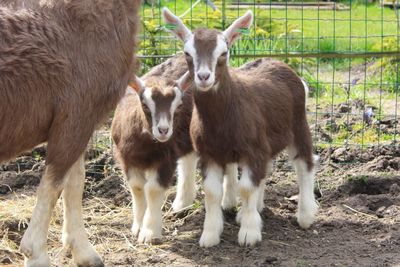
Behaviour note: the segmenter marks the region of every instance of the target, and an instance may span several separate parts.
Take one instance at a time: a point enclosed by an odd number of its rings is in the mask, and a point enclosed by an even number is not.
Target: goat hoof
[[[36,257],[31,257],[29,258],[25,257],[24,267],[49,267],[51,266],[50,261],[50,259],[47,253],[42,253],[42,254]]]
[[[201,237],[199,243],[201,247],[211,247],[219,244],[220,242],[220,238],[218,233],[210,232],[203,232]]]
[[[150,229],[144,229],[142,228],[139,234],[138,241],[139,243],[144,244],[153,244],[160,243],[161,235],[160,233],[156,233],[156,232]]]
[[[175,199],[175,200],[172,205],[172,208],[174,212],[177,212],[182,210],[191,205],[194,202],[179,200]]]
[[[237,206],[237,202],[236,198],[230,199],[224,198],[222,202],[222,206],[221,204],[223,210],[232,210]]]
[[[78,263],[77,264],[78,267],[104,267],[104,265],[102,259],[98,256]]]
[[[137,224],[134,223],[131,228],[132,235],[135,237],[137,237],[139,234],[140,230],[140,226],[141,225]]]
[[[318,210],[318,205],[317,205],[314,200],[307,208],[301,207],[299,207],[299,210],[297,214],[297,221],[301,228],[306,229],[307,229],[311,226],[315,219],[316,214]]]
[[[261,241],[262,239],[261,231],[256,229],[242,229],[242,227],[239,231],[238,237],[238,241],[239,245],[244,246],[254,246],[256,243]]]

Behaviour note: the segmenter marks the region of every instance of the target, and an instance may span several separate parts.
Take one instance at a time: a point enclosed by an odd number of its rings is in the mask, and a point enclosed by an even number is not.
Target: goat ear
[[[173,34],[184,42],[186,42],[192,34],[190,30],[183,24],[182,20],[171,12],[168,8],[164,7],[162,13],[164,21],[167,25],[166,26],[167,30],[173,33]]]
[[[145,88],[144,83],[139,77],[135,76],[134,80],[129,83],[128,90],[129,92],[129,87],[136,91],[136,93],[140,95],[144,90]]]
[[[236,39],[240,37],[243,32],[247,32],[251,26],[253,21],[253,14],[251,10],[248,10],[243,16],[234,21],[232,25],[227,29],[223,32],[224,35],[228,43],[228,47],[230,47]]]
[[[177,80],[176,83],[179,89],[183,90],[181,91],[186,91],[192,84],[192,79],[188,70],[184,75]]]

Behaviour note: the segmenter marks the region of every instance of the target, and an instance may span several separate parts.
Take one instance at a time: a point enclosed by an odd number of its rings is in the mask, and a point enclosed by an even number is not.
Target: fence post
[[[226,1],[224,0],[222,0],[222,30],[225,30],[226,20]]]

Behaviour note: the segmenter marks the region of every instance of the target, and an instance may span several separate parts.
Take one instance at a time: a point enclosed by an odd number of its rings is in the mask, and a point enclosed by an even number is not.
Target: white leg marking
[[[210,247],[219,244],[220,240],[220,236],[223,230],[223,216],[221,208],[222,194],[222,189],[223,169],[219,166],[211,162],[207,167],[206,176],[204,183],[205,199],[205,208],[206,212],[203,231],[199,242],[200,246],[205,247]]]
[[[56,185],[49,169],[51,167],[47,167],[41,181],[37,191],[37,202],[27,229],[21,241],[20,250],[25,256],[25,267],[50,266],[50,260],[47,251],[47,245],[46,245],[48,229],[52,212],[62,190],[63,185]]]
[[[165,198],[165,193],[166,189],[159,184],[158,180],[158,173],[155,171],[150,171],[146,173],[147,181],[144,188],[147,205],[147,207],[144,215],[142,227],[140,231],[138,239],[139,243],[150,243],[154,238],[161,237],[162,231],[162,213],[161,209]]]
[[[75,263],[79,266],[103,266],[102,260],[88,240],[86,231],[84,225],[82,214],[82,197],[84,186],[85,177],[84,160],[83,154],[70,169],[65,178],[66,183],[64,187],[63,195],[64,217],[64,221],[62,239],[64,246],[71,248],[72,253]]]
[[[242,174],[241,178],[239,182],[239,187],[240,195],[242,202],[242,207],[240,213],[240,223],[241,225],[238,236],[238,241],[240,245],[246,245],[253,246],[262,239],[261,231],[262,223],[260,215],[257,210],[257,204],[259,201],[259,195],[260,189],[254,185],[251,179],[251,172],[247,166],[243,166],[242,170]]]
[[[223,181],[223,190],[222,207],[225,211],[226,210],[236,207],[237,203],[238,191],[238,165],[235,163],[232,164],[227,164]]]
[[[146,207],[146,201],[144,193],[144,186],[146,182],[145,177],[144,171],[134,168],[130,168],[126,174],[127,180],[130,187],[132,197],[133,201],[132,205],[133,217],[133,222],[131,230],[133,235],[136,236],[138,235],[141,227]]]
[[[314,192],[314,186],[315,166],[312,170],[308,171],[306,163],[301,159],[295,159],[293,162],[298,178],[299,190],[299,199],[297,215],[297,220],[300,226],[305,229],[310,227],[314,220],[318,210],[318,206],[315,199]]]
[[[177,183],[177,191],[175,199],[172,205],[173,211],[178,211],[190,205],[194,202],[196,195],[195,172],[198,159],[197,154],[193,152],[179,159],[177,168],[178,172]]]

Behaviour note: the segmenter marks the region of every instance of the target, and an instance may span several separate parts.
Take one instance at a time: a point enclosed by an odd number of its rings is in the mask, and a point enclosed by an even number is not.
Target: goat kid
[[[194,173],[196,165],[192,154],[188,154],[188,158],[183,157],[178,160],[177,169],[178,173],[177,178],[177,185],[176,196],[173,202],[172,207],[174,211],[179,211],[192,204],[194,201],[196,194],[195,178]],[[165,80],[180,79],[187,72],[188,68],[184,54],[179,54],[154,67],[142,77],[142,80],[149,80],[153,78],[157,79],[161,78]],[[224,191],[221,205],[224,210],[228,210],[237,206],[237,191],[238,183],[237,179],[238,175],[236,163],[228,165],[224,172],[223,193]],[[184,85],[189,86],[189,82]],[[199,160],[196,156],[196,162]],[[193,105],[191,102],[191,108]]]
[[[165,22],[172,25],[171,31],[184,42],[184,50],[190,74],[187,78],[194,80],[193,98],[194,106],[190,130],[191,137],[195,148],[205,165],[206,172],[204,184],[206,213],[203,232],[200,239],[200,245],[206,247],[217,245],[220,241],[220,235],[223,230],[223,218],[220,203],[222,195],[222,178],[224,166],[237,161],[243,170],[239,184],[239,190],[242,206],[237,218],[241,225],[238,235],[239,245],[252,245],[261,240],[262,221],[259,213],[262,208],[260,197],[263,192],[263,186],[273,158],[286,147],[297,174],[300,189],[297,220],[302,228],[309,228],[315,217],[318,207],[313,193],[314,177],[315,172],[311,136],[306,118],[305,101],[305,87],[299,77],[284,63],[270,60],[258,60],[255,68],[234,69],[228,66],[229,58],[229,49],[244,29],[250,28],[253,18],[251,10],[239,18],[224,32],[212,29],[197,29],[192,33],[179,18],[164,7],[163,14]]]
[[[52,0],[7,0],[0,2],[0,154],[0,162],[11,158],[42,143],[47,142],[46,168],[37,191],[37,202],[27,229],[21,241],[20,250],[25,257],[25,266],[50,266],[50,261],[47,251],[47,234],[52,211],[59,196],[63,193],[64,219],[62,239],[64,246],[71,248],[75,263],[79,266],[103,266],[102,260],[88,240],[82,216],[82,196],[84,184],[84,150],[95,128],[109,113],[116,105],[123,95],[135,65],[135,52],[140,0],[72,0],[68,1]]]
[[[181,71],[186,71],[181,62],[185,58],[181,57],[172,59],[153,69],[141,79],[137,78],[131,85],[126,95],[121,101],[117,108],[112,125],[112,135],[116,148],[116,156],[121,164],[131,190],[133,200],[133,219],[132,232],[138,239],[139,243],[149,243],[162,236],[162,220],[161,211],[164,200],[165,191],[171,183],[178,159],[178,182],[177,195],[173,204],[173,209],[177,211],[191,204],[194,200],[196,194],[195,181],[195,171],[198,158],[193,149],[189,133],[189,128],[193,105],[191,91],[184,92],[177,88],[185,89],[189,86],[181,83],[182,79],[176,82],[170,79],[181,76]],[[235,164],[231,171],[231,178],[226,184],[237,185],[237,168]],[[236,199],[236,195],[231,194],[226,199]],[[187,80],[188,73],[183,76],[183,80]],[[237,204],[232,200],[229,207]],[[131,92],[133,88],[137,92]]]

